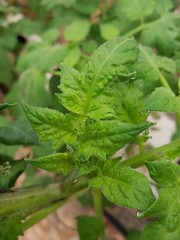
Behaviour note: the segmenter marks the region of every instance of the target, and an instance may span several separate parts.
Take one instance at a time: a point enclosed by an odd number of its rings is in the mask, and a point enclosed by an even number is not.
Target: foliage
[[[125,0],[110,1],[98,0],[91,1],[85,0],[42,0],[38,1],[30,0],[26,9],[15,1],[3,1],[0,6],[0,82],[4,103],[0,104],[0,154],[0,239],[14,240],[28,228],[65,203],[72,194],[80,194],[82,189],[88,191],[91,195],[97,216],[79,216],[76,221],[80,239],[105,239],[105,228],[103,221],[101,193],[113,204],[139,210],[138,217],[150,219],[141,233],[133,230],[126,239],[137,239],[141,240],[156,239],[178,240],[180,238],[179,187],[180,170],[179,165],[173,162],[180,154],[180,143],[178,139],[158,148],[148,150],[144,144],[149,137],[147,132],[155,124],[148,121],[148,116],[155,111],[176,113],[177,123],[177,137],[180,126],[180,109],[178,73],[179,69],[180,37],[179,15],[174,11],[178,4],[170,0],[134,0],[130,2]],[[116,157],[116,152],[128,145],[133,149],[138,145],[140,153],[132,156],[127,155],[126,162],[122,156]],[[18,146],[28,146],[34,154],[32,160],[30,155],[15,161],[14,156]],[[27,174],[23,189],[14,190],[13,186],[22,172]],[[36,173],[37,167],[56,173],[46,179]],[[151,180],[134,168],[147,165]],[[152,180],[158,191],[158,197],[154,196],[151,189]]]

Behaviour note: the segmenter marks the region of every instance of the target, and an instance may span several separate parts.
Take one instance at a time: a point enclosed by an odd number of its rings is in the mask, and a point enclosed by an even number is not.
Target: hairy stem
[[[34,214],[25,221],[21,226],[22,230],[24,231],[31,227],[35,224],[42,220],[43,219],[47,216],[52,213],[60,207],[66,203],[66,201],[58,201],[60,202],[53,203],[49,206],[43,209],[42,209]]]

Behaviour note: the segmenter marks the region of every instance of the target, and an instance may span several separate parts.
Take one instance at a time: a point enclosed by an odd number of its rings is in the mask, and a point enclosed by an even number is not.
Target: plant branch
[[[135,168],[136,168],[145,164],[145,162],[151,161],[155,161],[159,160],[160,162],[163,158],[167,158],[174,159],[180,155],[180,139],[179,139],[170,143],[157,148],[153,149],[148,152],[142,154],[137,155],[126,160],[121,162],[120,165],[123,166],[129,166]]]

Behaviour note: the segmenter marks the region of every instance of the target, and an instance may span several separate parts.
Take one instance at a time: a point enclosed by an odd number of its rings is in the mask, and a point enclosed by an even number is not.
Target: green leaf
[[[14,184],[19,175],[25,170],[25,164],[24,160],[12,160],[11,158],[4,155],[0,155],[0,189],[2,190],[6,190],[12,187],[13,187]]]
[[[160,88],[156,88],[146,100],[144,109],[150,111],[154,111],[171,112],[180,112],[180,98],[179,96],[177,97],[171,92],[169,90],[162,87]]]
[[[129,232],[126,240],[139,240],[140,238],[140,232],[136,229],[131,229],[133,230],[129,230],[131,231]]]
[[[64,59],[62,63],[70,67],[74,67],[78,62],[80,58],[81,54],[79,47],[75,46],[76,47],[71,48],[70,47],[66,57]]]
[[[180,44],[178,40],[179,32],[179,28],[180,27],[176,26],[176,20],[178,23],[179,19],[179,15],[174,13],[168,13],[170,12],[163,14],[158,20],[151,23],[146,26],[145,30],[141,32],[140,39],[140,40],[142,44],[157,48],[159,53],[163,55],[170,56],[176,52],[179,48]]]
[[[162,15],[162,14],[167,12],[173,8],[173,4],[171,0],[157,0],[159,1],[155,1],[155,3],[154,10],[157,14]]]
[[[1,232],[0,239],[3,240],[18,240],[18,236],[22,236],[23,234],[23,232],[21,228],[21,217],[19,216],[15,216],[12,218],[5,218],[4,220],[0,220],[0,234]]]
[[[111,202],[117,205],[122,206],[133,208],[140,210],[146,210],[154,201],[154,197],[150,188],[147,178],[142,174],[136,171],[129,167],[120,167],[119,161],[109,160],[104,163],[104,165],[101,169],[101,174],[97,177],[91,180],[90,181],[90,187],[101,187],[103,193],[106,198]]]
[[[7,103],[2,103],[4,104],[0,104],[0,111],[2,111],[4,109],[13,107],[17,104],[15,103],[11,104]]]
[[[55,154],[49,155],[34,159],[26,161],[27,162],[30,164],[40,168],[44,169],[48,171],[54,172],[61,173],[61,172],[66,175],[72,168],[73,164],[72,157],[72,155],[65,153],[59,153]]]
[[[117,37],[119,35],[120,29],[119,31],[119,26],[113,22],[106,22],[108,23],[104,23],[100,24],[100,30],[102,38],[104,38],[106,40],[112,39],[113,37]]]
[[[104,230],[104,226],[103,222],[96,217],[84,216],[78,216],[77,219],[77,224],[79,236],[81,240],[98,240],[99,238],[102,234]]]
[[[46,82],[47,82],[44,74],[41,73],[38,69],[34,68],[31,68],[23,72],[18,81],[18,87],[20,98],[25,100],[27,102],[32,104],[33,105],[37,105],[43,107],[47,106],[49,102],[50,98],[50,97],[45,89]]]
[[[154,87],[161,83],[161,79],[164,73],[169,74],[175,74],[175,63],[171,59],[157,55],[150,48],[146,47],[144,47],[140,45],[139,48],[140,49],[140,53],[139,57],[137,61],[134,65],[134,69],[136,72],[136,78],[138,79],[142,79],[144,84],[143,89],[145,93],[150,93],[153,91]]]
[[[127,19],[131,21],[140,20],[142,20],[146,17],[150,15],[153,11],[154,7],[154,3],[156,3],[152,0],[131,0],[131,1],[130,5],[129,2],[125,0],[121,0],[119,4],[120,11],[124,14]]]
[[[65,31],[64,36],[67,41],[73,42],[77,43],[83,41],[87,36],[90,30],[90,22],[85,20],[78,20],[80,21],[75,21],[65,29]],[[77,33],[77,29],[78,29],[82,30],[78,32],[78,35]]]
[[[55,148],[59,148],[61,146],[66,143],[69,144],[73,144],[76,140],[75,129],[74,131],[73,123],[71,119],[68,115],[64,115],[61,113],[57,111],[45,108],[35,107],[29,105],[22,101],[22,105],[25,113],[32,125],[35,130],[39,135],[41,140],[44,141],[51,141],[53,145]]]
[[[87,0],[76,0],[76,4],[73,7],[74,9],[82,14],[88,15],[94,12],[98,9],[99,1],[100,0],[95,0],[91,1]]]
[[[120,81],[130,77],[134,74],[131,69],[133,64],[136,60],[138,56],[138,51],[136,43],[133,39],[117,38],[109,41],[102,45],[95,51],[87,64],[84,68],[81,73],[73,69],[62,66],[61,78],[62,84],[61,82],[60,88],[63,93],[58,95],[58,97],[62,104],[69,110],[73,112],[81,115],[90,117],[96,119],[113,117],[115,113],[114,109],[112,109],[112,103],[117,100],[113,99],[112,85],[115,85],[118,80]]]
[[[58,39],[59,35],[60,34],[58,29],[52,28],[50,29],[48,29],[42,36],[43,41],[46,41],[50,44],[56,43],[54,42]]]
[[[156,162],[147,165],[150,172],[151,177],[162,187],[159,191],[159,195],[157,200],[144,212],[139,215],[141,217],[147,217],[156,219],[152,222],[148,223],[141,235],[140,240],[149,240],[153,238],[159,240],[163,239],[168,240],[178,240],[180,236],[180,229],[179,225],[180,219],[180,189],[179,185],[180,173],[180,166],[169,162],[162,162],[160,163]],[[159,173],[158,177],[156,173]]]
[[[170,186],[174,185],[179,184],[180,178],[180,167],[176,164],[174,164],[170,161],[165,161],[166,160],[159,162],[160,161],[151,162],[147,162],[146,165],[150,174],[150,177],[162,187]]]
[[[129,85],[122,83],[116,86],[116,99],[118,99],[116,103],[115,101],[115,110],[119,120],[123,122],[137,124],[143,123],[145,122],[147,117],[147,113],[144,110],[144,99],[142,91],[141,91],[132,85]]]
[[[136,125],[126,123],[122,123],[114,120],[115,121],[99,121],[95,122],[87,121],[85,125],[85,129],[84,132],[79,134],[78,137],[78,143],[77,148],[79,153],[85,156],[86,159],[88,159],[93,155],[101,159],[102,160],[106,160],[107,155],[111,155],[113,154],[118,150],[125,146],[125,144],[129,143],[133,138],[143,131],[148,128],[151,124],[148,123]]]
[[[52,1],[46,0],[42,0],[41,3],[47,10],[50,10],[57,7],[62,5],[62,6],[66,7],[70,7],[74,5],[76,2],[76,0],[50,0]]]
[[[7,145],[38,145],[39,143],[38,137],[37,135],[32,129],[30,125],[27,121],[23,121],[19,120],[14,122],[13,122],[6,126],[2,127],[0,127],[0,142]]]
[[[12,68],[10,61],[8,58],[7,53],[5,50],[0,47],[0,83],[2,83],[8,85],[11,83],[12,77],[12,72],[11,68]]]
[[[51,46],[45,42],[31,43],[27,45],[22,55],[18,58],[17,67],[16,66],[17,71],[23,72],[25,70],[29,70],[29,68],[33,68],[37,69],[42,72],[48,72],[50,71],[52,67],[58,66],[59,63],[62,62],[68,51],[67,46],[60,46],[54,45],[56,46]]]

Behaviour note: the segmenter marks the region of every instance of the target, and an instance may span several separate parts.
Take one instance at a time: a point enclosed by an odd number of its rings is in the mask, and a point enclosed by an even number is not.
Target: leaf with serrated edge
[[[58,111],[45,108],[35,107],[31,106],[27,104],[23,101],[22,104],[24,110],[27,117],[31,123],[33,128],[36,130],[39,135],[41,140],[44,141],[50,141],[52,142],[54,147],[58,148],[64,144],[64,143],[71,144],[75,142],[76,140],[76,136],[73,128],[73,124],[70,118],[68,118],[68,115],[64,115]]]
[[[180,240],[180,229],[179,225],[180,219],[180,189],[179,185],[180,175],[180,166],[168,161],[163,162],[159,162],[147,163],[147,166],[151,176],[161,187],[159,191],[158,197],[156,201],[146,210],[139,215],[138,217],[155,218],[155,221],[148,223],[141,235],[140,240],[149,240],[153,238],[159,240],[163,239],[168,240]],[[164,173],[163,171],[164,168]]]
[[[148,181],[144,175],[136,171],[129,167],[120,167],[116,161],[112,160],[109,160],[105,162],[104,166],[101,171],[102,171],[97,178],[90,180],[90,187],[101,187],[103,193],[106,198],[110,201],[117,205],[122,206],[133,208],[140,210],[144,210],[148,208],[154,201],[154,197],[150,188]]]
[[[114,85],[117,81],[121,81],[125,78],[131,78],[134,73],[132,70],[132,66],[137,59],[138,55],[138,50],[136,42],[132,39],[120,38],[116,38],[109,41],[99,47],[92,55],[89,61],[85,66],[81,73],[73,69],[62,66],[61,77],[61,81],[60,90],[64,93],[58,95],[59,99],[64,106],[69,110],[73,112],[81,115],[90,117],[96,119],[110,117],[108,116],[114,114],[111,104],[112,100],[112,90],[111,85],[113,81]]]
[[[46,156],[41,157],[36,159],[28,160],[27,162],[30,164],[43,169],[47,170],[47,171],[60,173],[61,172],[64,174],[66,174],[71,170],[73,166],[72,155],[67,153],[56,153],[58,154],[54,154]]]
[[[114,154],[117,150],[122,148],[136,136],[140,133],[152,125],[149,123],[147,123],[136,125],[131,124],[127,123],[123,123],[113,120],[115,121],[106,121],[88,122],[86,123],[84,132],[81,134],[79,134],[78,138],[79,142],[77,146],[78,152],[85,156],[87,159],[92,155],[93,155],[103,160],[107,159],[106,158],[106,155],[110,154]]]

